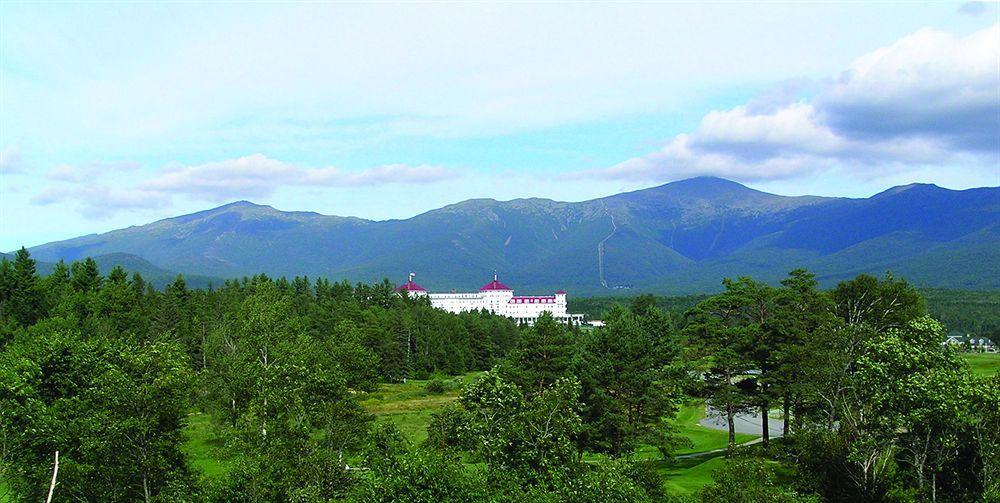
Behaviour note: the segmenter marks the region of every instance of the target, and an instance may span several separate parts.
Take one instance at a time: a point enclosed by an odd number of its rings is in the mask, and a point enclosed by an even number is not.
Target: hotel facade
[[[411,273],[407,282],[396,288],[397,292],[415,296],[427,296],[433,307],[454,313],[482,310],[510,318],[517,322],[532,325],[545,312],[549,312],[555,320],[565,323],[582,323],[584,315],[567,313],[567,293],[561,289],[552,295],[532,296],[516,296],[511,288],[501,283],[495,274],[492,281],[484,285],[476,292],[431,293],[413,281],[414,274]]]

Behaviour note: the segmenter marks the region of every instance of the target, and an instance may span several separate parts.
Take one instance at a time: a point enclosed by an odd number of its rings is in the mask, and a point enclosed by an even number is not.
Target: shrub
[[[425,391],[429,393],[440,394],[445,392],[445,384],[443,380],[438,379],[434,379],[425,384]]]

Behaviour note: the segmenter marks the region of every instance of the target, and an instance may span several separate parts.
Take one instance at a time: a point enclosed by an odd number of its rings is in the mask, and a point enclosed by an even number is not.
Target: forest
[[[926,301],[929,314],[944,325],[948,331],[990,338],[995,341],[1000,340],[1000,291],[986,291],[943,289],[919,289],[919,293]],[[627,305],[631,301],[630,297],[597,296],[599,297],[574,297],[569,300],[569,311],[586,315],[588,319],[598,319],[614,305]],[[700,302],[708,298],[709,294],[679,296],[657,296],[656,306],[679,321],[683,318],[683,314]]]
[[[103,276],[93,259],[58,265],[43,278],[26,249],[0,263],[0,501],[191,501],[638,502],[999,501],[1000,492],[1000,376],[974,371],[958,352],[943,343],[946,327],[929,314],[926,297],[901,278],[861,275],[824,292],[810,272],[796,268],[775,287],[748,277],[726,279],[722,293],[698,298],[677,310],[661,309],[661,300],[645,294],[605,309],[601,328],[566,327],[545,316],[530,328],[484,312],[451,314],[431,308],[427,301],[398,295],[390,282],[365,284],[256,276],[204,289],[189,289],[181,276],[161,290],[118,267]],[[715,469],[691,491],[677,491],[664,474],[684,465],[698,437],[682,425],[682,416],[707,412],[727,424]],[[418,381],[423,389],[412,391],[436,403],[418,437],[407,433],[369,404]],[[216,440],[210,460],[193,461],[187,439],[196,422]],[[737,430],[739,419],[755,413],[762,423],[754,436]],[[780,421],[779,435],[768,421]]]

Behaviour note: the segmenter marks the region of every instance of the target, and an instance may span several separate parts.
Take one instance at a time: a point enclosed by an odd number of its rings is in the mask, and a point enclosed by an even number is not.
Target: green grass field
[[[676,453],[680,455],[709,451],[727,447],[728,441],[728,432],[706,428],[700,425],[699,421],[705,417],[705,407],[703,402],[695,401],[682,407],[678,414],[676,421],[679,427],[679,434],[691,440],[692,444],[691,448],[679,449]],[[736,433],[736,443],[742,443],[757,439],[755,435]]]
[[[964,353],[960,356],[968,362],[974,375],[981,376],[991,376],[1000,373],[1000,354],[996,353]]]
[[[5,503],[13,501],[13,497],[10,489],[4,480],[0,477],[0,503]]]
[[[681,459],[672,465],[666,465],[658,471],[664,476],[664,483],[666,491],[673,494],[690,495],[696,493],[704,486],[711,483],[713,471],[725,465],[726,460],[723,453],[714,453],[703,456]]]
[[[678,449],[675,454],[682,456],[700,453],[705,455],[686,457],[675,460],[663,460],[661,455],[655,447],[650,445],[640,445],[634,454],[634,459],[647,461],[653,464],[657,471],[663,478],[666,490],[672,494],[692,495],[705,485],[712,482],[712,472],[726,463],[725,452],[709,452],[725,448],[728,443],[728,432],[701,427],[698,422],[705,417],[704,402],[694,401],[682,407],[676,419],[679,434],[688,438],[692,442],[690,446]],[[757,436],[745,434],[736,434],[738,444],[755,440]],[[605,459],[602,455],[588,454],[583,458],[590,461]]]
[[[230,468],[229,462],[221,457],[221,452],[222,441],[217,438],[211,424],[211,419],[207,414],[199,413],[192,413],[188,415],[186,425],[183,431],[184,440],[181,449],[187,457],[192,468],[206,479],[223,478]]]
[[[380,389],[361,398],[361,406],[376,416],[376,421],[392,422],[412,445],[417,446],[427,438],[427,428],[434,412],[457,399],[462,385],[472,381],[482,373],[474,372],[449,380],[451,389],[440,394],[429,393],[425,390],[428,380],[410,380],[401,384],[382,384]]]

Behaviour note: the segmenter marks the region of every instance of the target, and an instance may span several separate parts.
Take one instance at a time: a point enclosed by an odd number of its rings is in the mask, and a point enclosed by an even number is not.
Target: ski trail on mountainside
[[[606,241],[612,237],[617,230],[616,222],[612,213],[607,208],[604,202],[602,200],[602,206],[604,210],[610,218],[612,226],[612,231],[598,243],[597,249],[599,266],[599,276],[600,282],[605,289],[609,288],[604,273],[604,265],[605,245]]]

